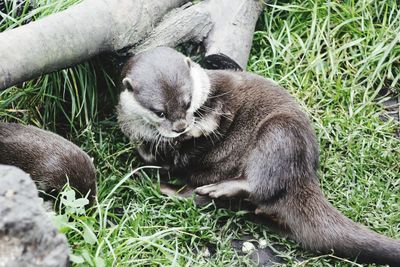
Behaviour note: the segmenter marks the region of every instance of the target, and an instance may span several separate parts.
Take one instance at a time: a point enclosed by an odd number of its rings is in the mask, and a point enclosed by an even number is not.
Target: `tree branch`
[[[135,44],[151,31],[153,27],[166,12],[187,2],[189,0],[162,0],[156,1],[134,0],[86,0],[64,11],[0,34],[0,90],[46,73],[54,71],[74,65],[105,51],[115,51]]]
[[[162,0],[156,1],[134,0],[84,0],[83,2],[64,11],[15,29],[0,33],[0,90],[41,75],[77,64],[103,52],[120,52],[127,48],[132,47],[129,52],[134,53],[154,47],[164,45],[172,47],[188,41],[193,41],[204,44],[207,56],[222,53],[237,62],[241,68],[245,69],[249,55],[256,21],[264,6],[262,0],[206,0],[195,5],[175,10],[164,16],[167,12],[188,2],[188,0]]]
[[[213,27],[213,23],[209,13],[205,11],[204,2],[194,5],[186,5],[167,14],[160,24],[148,35],[145,41],[132,49],[129,52],[133,54],[159,46],[164,46],[175,47],[178,45],[189,41],[193,41],[198,43],[203,41]]]
[[[213,54],[217,54],[222,53],[228,56],[239,64],[244,69],[246,69],[248,59],[252,43],[256,23],[259,16],[264,7],[264,1],[256,0],[209,0],[208,10],[211,14],[211,18],[214,23],[214,27],[208,36],[205,40],[206,56]]]
[[[182,8],[177,12],[171,12],[150,34],[143,43],[130,50],[132,54],[162,45],[173,47],[188,41],[203,42],[206,50],[206,56],[216,54],[223,53],[238,63],[242,69],[246,68],[251,46],[256,22],[264,6],[264,2],[257,0],[207,0],[187,8]]]

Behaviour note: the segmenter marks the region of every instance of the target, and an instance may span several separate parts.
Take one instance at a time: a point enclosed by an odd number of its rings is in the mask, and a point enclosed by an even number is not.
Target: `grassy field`
[[[345,215],[383,234],[400,239],[400,140],[394,137],[400,126],[398,122],[382,119],[384,97],[379,92],[386,91],[400,94],[400,8],[395,1],[349,0],[345,1],[295,0],[288,3],[279,1],[268,5],[258,24],[247,70],[277,81],[295,96],[312,119],[319,139],[321,156],[320,181],[327,198]],[[138,169],[141,165],[134,156],[134,147],[119,131],[112,111],[117,99],[117,92],[107,66],[100,64],[97,58],[91,62],[57,72],[0,92],[0,120],[31,124],[57,132],[72,140],[93,157],[97,168],[99,194],[97,204],[89,214],[82,209],[82,200],[75,198],[72,191],[66,190],[62,202],[66,210],[61,214],[51,214],[61,231],[67,235],[71,248],[71,260],[78,266],[254,266],[249,257],[236,252],[231,245],[231,241],[247,234],[253,236],[255,246],[261,238],[286,262],[286,266],[353,266],[357,264],[330,256],[317,256],[303,250],[296,244],[271,232],[268,228],[246,221],[244,214],[212,207],[196,208],[191,201],[163,197],[155,185],[158,178],[155,171],[147,168]],[[4,31],[65,8],[77,0],[43,0],[32,10],[27,6],[16,12],[11,0],[7,6],[7,14],[0,14],[0,31]],[[207,252],[206,247],[212,247],[211,256]]]

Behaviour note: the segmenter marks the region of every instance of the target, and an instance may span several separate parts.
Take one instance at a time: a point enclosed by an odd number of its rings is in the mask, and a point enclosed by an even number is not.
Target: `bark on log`
[[[207,0],[187,8],[182,8],[178,11],[171,12],[151,33],[145,42],[130,50],[132,54],[162,45],[174,47],[181,43],[189,41],[204,42],[206,52],[206,56],[221,53],[226,55],[238,63],[245,70],[250,52],[255,26],[258,18],[264,7],[264,1],[256,0]]]
[[[86,60],[104,51],[116,51],[137,43],[153,29],[153,25],[157,23],[166,12],[187,2],[189,0],[162,0],[156,1],[134,0],[86,0],[62,12],[52,15],[18,28],[0,33],[0,90],[46,73],[71,66]]]
[[[130,51],[134,53],[157,46],[164,45],[174,47],[181,43],[189,41],[203,42],[206,50],[206,56],[222,53],[233,59],[244,69],[247,63],[256,21],[263,8],[264,4],[262,0],[206,0],[190,7],[171,12],[159,23],[163,15],[174,8],[182,5],[189,0],[164,0],[156,1],[134,0],[84,0],[83,2],[64,11],[15,29],[0,33],[0,90],[41,75],[77,64],[90,58],[102,52],[119,51],[126,48],[133,47]]]
[[[222,53],[228,56],[238,63],[243,69],[246,69],[248,59],[252,43],[256,22],[264,6],[264,0],[212,0],[214,4],[210,10],[211,17],[214,23],[214,27],[208,36],[205,41],[206,55],[217,54]]]
[[[176,10],[174,10],[167,14],[162,21],[149,35],[144,42],[133,48],[128,52],[131,54],[135,54],[139,52],[160,46],[168,46],[173,48],[182,43],[192,41],[199,43],[203,41],[212,29],[213,25],[210,14],[207,11],[205,7],[205,2],[194,5],[186,5]]]

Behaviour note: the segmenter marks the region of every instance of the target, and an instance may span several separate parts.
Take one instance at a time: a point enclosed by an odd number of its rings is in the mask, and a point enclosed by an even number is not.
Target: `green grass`
[[[378,92],[385,87],[400,94],[400,8],[395,1],[346,1],[298,0],[269,4],[258,24],[251,53],[248,70],[278,81],[297,98],[313,121],[321,147],[320,181],[327,198],[345,215],[383,234],[400,239],[400,142],[393,134],[400,126],[397,122],[379,118],[384,112]],[[97,204],[89,214],[81,209],[82,203],[66,190],[63,203],[66,207],[64,214],[54,214],[54,219],[69,239],[73,261],[80,266],[141,266],[145,265],[212,266],[253,266],[247,256],[239,255],[230,245],[232,240],[243,235],[252,235],[257,240],[266,239],[269,246],[288,262],[286,266],[353,266],[353,263],[330,256],[316,256],[301,249],[297,244],[272,233],[268,228],[246,221],[244,214],[212,207],[198,208],[189,200],[180,200],[161,196],[155,183],[158,178],[155,170],[137,168],[141,166],[133,154],[134,148],[117,128],[115,116],[104,113],[104,106],[113,108],[117,94],[112,80],[98,61],[90,62],[27,82],[20,87],[12,87],[0,93],[0,112],[1,120],[29,123],[58,132],[74,141],[94,158],[97,170],[99,192]],[[66,7],[78,1],[49,0],[40,2],[40,6],[30,12],[13,12],[9,6],[9,15],[1,15],[0,32],[23,24],[29,18],[36,19]],[[211,244],[215,249],[215,255],[209,258],[203,250]]]

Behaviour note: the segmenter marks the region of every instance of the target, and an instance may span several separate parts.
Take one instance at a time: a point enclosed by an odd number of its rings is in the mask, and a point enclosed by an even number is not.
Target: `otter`
[[[12,123],[0,122],[0,164],[11,165],[18,167],[29,174],[39,189],[46,193],[42,196],[46,199],[46,195],[50,195],[56,197],[68,181],[69,185],[83,196],[88,196],[91,205],[96,195],[96,174],[94,164],[87,154],[74,144],[58,135],[38,128],[33,126],[25,126],[20,124]]]
[[[361,262],[370,262],[400,266],[400,241],[386,237],[348,219],[333,207],[325,198],[318,182],[317,171],[319,160],[319,149],[315,133],[307,116],[290,94],[274,82],[251,73],[225,70],[205,70],[179,52],[167,47],[158,47],[138,54],[129,59],[122,73],[122,89],[117,110],[118,121],[122,132],[135,142],[139,140],[143,143],[138,147],[138,153],[146,163],[158,164],[173,175],[184,178],[186,182],[196,188],[196,193],[214,198],[246,198],[257,207],[256,212],[270,215],[289,228],[293,238],[306,248],[319,253],[331,253]]]

